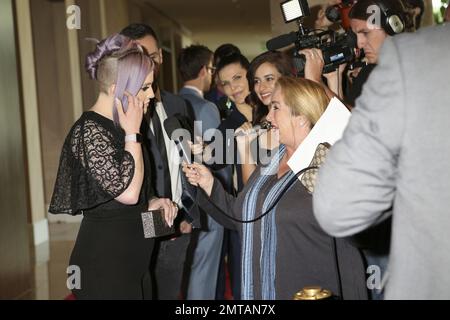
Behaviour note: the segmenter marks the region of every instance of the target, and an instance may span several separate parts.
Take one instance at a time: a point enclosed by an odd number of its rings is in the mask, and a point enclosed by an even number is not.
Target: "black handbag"
[[[158,210],[153,210],[141,213],[142,218],[144,235],[145,238],[156,238],[173,234],[175,233],[175,226],[169,227],[164,217],[164,213],[162,209],[156,209]]]

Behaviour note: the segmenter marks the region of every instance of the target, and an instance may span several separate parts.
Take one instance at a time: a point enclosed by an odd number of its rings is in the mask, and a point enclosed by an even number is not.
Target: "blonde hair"
[[[329,103],[330,100],[327,96],[324,89],[317,83],[307,79],[282,76],[278,80],[276,86],[280,88],[283,97],[286,105],[291,109],[292,115],[297,116],[304,115],[311,124],[311,128],[314,126],[324,112]]]

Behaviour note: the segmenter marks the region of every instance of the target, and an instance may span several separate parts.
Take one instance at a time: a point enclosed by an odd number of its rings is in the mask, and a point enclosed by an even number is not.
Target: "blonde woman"
[[[183,169],[191,183],[204,190],[204,194],[200,196],[201,205],[213,207],[211,201],[222,210],[207,210],[220,223],[227,227],[236,229],[240,234],[242,242],[242,294],[241,299],[291,299],[302,287],[315,285],[329,289],[342,299],[366,299],[365,274],[362,258],[358,250],[342,240],[336,240],[326,234],[315,221],[312,209],[312,197],[298,180],[287,164],[292,155],[309,133],[324,111],[329,101],[322,87],[310,80],[281,77],[276,84],[267,120],[272,123],[274,131],[279,133],[281,145],[267,166],[258,166],[250,178],[247,185],[237,197],[227,194],[219,182],[214,178],[206,167],[198,164],[184,165]],[[235,219],[248,221],[257,218],[270,209],[270,213],[254,223],[240,223],[224,215],[226,213]]]

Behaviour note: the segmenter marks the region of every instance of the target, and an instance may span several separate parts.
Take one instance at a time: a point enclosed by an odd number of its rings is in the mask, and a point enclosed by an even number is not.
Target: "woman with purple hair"
[[[86,57],[86,69],[92,79],[97,80],[100,90],[97,102],[75,122],[66,139],[62,151],[58,173],[49,211],[56,214],[84,215],[70,261],[70,268],[74,273],[69,275],[68,285],[77,299],[150,299],[152,290],[149,269],[154,240],[144,238],[141,213],[149,210],[163,208],[166,221],[171,226],[177,213],[177,208],[167,199],[156,198],[150,184],[149,160],[148,155],[141,144],[140,128],[145,108],[154,96],[152,88],[153,76],[153,63],[140,46],[122,35],[113,35],[97,44],[96,49]]]

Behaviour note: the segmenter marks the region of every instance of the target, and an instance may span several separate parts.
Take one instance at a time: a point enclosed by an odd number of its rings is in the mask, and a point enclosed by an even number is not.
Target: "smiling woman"
[[[366,299],[365,272],[362,257],[358,250],[343,239],[334,239],[326,234],[319,226],[314,217],[312,207],[312,196],[289,168],[287,162],[324,111],[328,103],[328,98],[323,88],[315,82],[298,78],[281,77],[275,89],[268,119],[276,125],[275,130],[280,131],[280,139],[284,144],[274,151],[271,161],[265,166],[258,166],[245,187],[236,197],[226,193],[221,185],[205,166],[194,164],[184,166],[183,170],[191,183],[197,185],[205,191],[199,197],[200,205],[210,205],[211,200],[216,206],[216,210],[209,210],[208,214],[225,227],[238,230],[242,240],[242,299],[292,299],[301,288],[312,285],[327,288],[342,299]],[[261,219],[255,219],[265,212],[269,213]],[[223,211],[232,215],[233,220],[223,214]],[[254,222],[241,224],[242,220]]]

